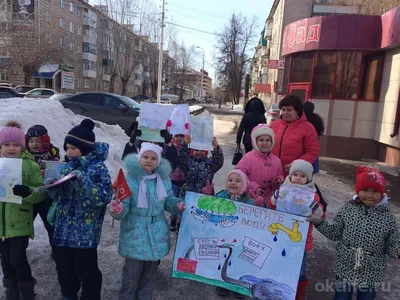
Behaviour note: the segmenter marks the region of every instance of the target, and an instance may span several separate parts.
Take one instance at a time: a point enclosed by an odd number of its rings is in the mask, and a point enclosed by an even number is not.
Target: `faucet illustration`
[[[280,230],[287,234],[292,242],[299,243],[302,239],[302,234],[298,231],[299,225],[299,221],[295,219],[292,225],[292,229],[290,229],[279,223],[274,223],[269,226],[268,229],[273,235],[277,235],[279,231]]]

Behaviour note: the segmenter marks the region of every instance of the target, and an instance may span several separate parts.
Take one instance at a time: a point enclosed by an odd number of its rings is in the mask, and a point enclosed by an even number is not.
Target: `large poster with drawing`
[[[211,116],[191,116],[190,121],[190,128],[191,142],[189,146],[190,148],[200,150],[204,150],[208,151],[213,149],[212,144],[214,133],[214,118]]]
[[[0,202],[8,202],[18,204],[22,204],[22,197],[13,195],[13,186],[22,184],[22,159],[0,158]]]
[[[183,214],[173,264],[173,277],[193,280],[225,288],[258,299],[268,299],[295,300],[296,291],[307,237],[309,224],[304,217],[297,216],[220,198],[195,193],[187,191],[185,201],[186,209]]]

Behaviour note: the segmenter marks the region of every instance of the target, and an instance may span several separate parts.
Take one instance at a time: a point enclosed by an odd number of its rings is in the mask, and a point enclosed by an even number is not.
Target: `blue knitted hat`
[[[95,139],[95,135],[93,131],[95,126],[94,122],[89,119],[84,119],[81,123],[70,130],[67,135],[65,139],[64,145],[64,149],[66,152],[66,145],[69,144],[79,148],[83,156],[88,154],[93,151],[94,147]]]

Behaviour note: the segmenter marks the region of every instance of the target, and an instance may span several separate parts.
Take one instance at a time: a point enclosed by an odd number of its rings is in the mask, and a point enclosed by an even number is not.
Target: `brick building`
[[[135,66],[129,80],[126,84],[125,94],[129,96],[144,94],[155,97],[157,86],[158,45],[150,42],[148,37],[137,36],[132,30],[131,26],[118,24],[108,16],[108,10],[106,6],[93,7],[83,0],[32,0],[30,5],[26,7],[31,19],[30,25],[34,31],[47,30],[49,35],[45,42],[53,49],[52,53],[33,75],[29,85],[37,87],[52,88],[60,92],[109,91],[110,85],[114,85],[114,92],[120,94],[122,90],[122,81],[113,71],[118,65],[122,68],[127,65]],[[3,39],[8,37],[2,36],[0,44],[0,61],[11,61],[9,68],[0,68],[0,80],[17,84],[24,84],[24,74],[17,64],[13,63],[13,54]],[[7,27],[6,23],[10,24],[20,14],[18,5],[14,4],[18,0],[0,0],[0,17],[4,17],[0,23],[0,28]],[[171,76],[169,72],[173,70],[174,60],[164,52],[164,69],[163,80]],[[122,50],[116,51],[117,44],[114,35],[117,29],[126,46]],[[128,44],[127,40],[133,42]]]

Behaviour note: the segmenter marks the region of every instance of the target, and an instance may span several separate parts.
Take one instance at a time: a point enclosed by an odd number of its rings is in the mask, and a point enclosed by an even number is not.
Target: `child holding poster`
[[[277,189],[268,204],[269,208],[283,211],[288,213],[308,215],[309,213],[313,213],[320,218],[325,217],[323,213],[323,207],[319,202],[319,197],[316,191],[315,184],[313,178],[313,166],[305,160],[295,160],[292,164],[288,175],[278,191]],[[303,257],[303,261],[301,267],[299,281],[296,294],[296,300],[303,300],[305,296],[306,290],[308,283],[306,272],[306,252]],[[314,228],[310,223],[305,250],[309,252],[312,248],[313,238],[312,232]]]
[[[122,271],[122,284],[119,299],[151,299],[156,273],[160,259],[166,256],[170,249],[170,232],[164,214],[164,209],[175,214],[185,208],[183,202],[174,196],[170,179],[171,167],[168,161],[162,158],[162,148],[152,143],[142,143],[141,148],[138,155],[128,155],[124,161],[128,173],[127,180],[132,196],[123,201],[113,200],[109,208],[110,214],[116,219],[121,221],[120,231],[119,252],[121,256],[125,257],[125,264]]]
[[[26,148],[30,154],[34,157],[37,164],[39,165],[43,176],[45,173],[46,165],[46,161],[51,161],[58,162],[60,159],[59,149],[52,144],[49,137],[47,129],[42,125],[35,125],[29,128],[25,136],[26,138]],[[53,202],[53,200],[46,194],[44,200],[38,203],[33,205],[33,219],[35,220],[36,216],[39,214],[42,221],[48,234],[49,240],[49,244],[52,245],[53,232],[54,230],[52,226],[48,223],[47,218],[48,212]],[[51,256],[54,260],[54,253],[53,248],[51,252]]]
[[[365,299],[372,300],[376,298],[376,291],[384,282],[384,273],[387,263],[386,256],[396,259],[400,259],[400,240],[396,217],[390,210],[387,196],[385,192],[386,181],[382,173],[377,169],[364,166],[358,166],[355,187],[356,195],[340,209],[334,218],[332,224],[315,215],[308,216],[307,220],[314,224],[317,230],[326,237],[333,241],[338,241],[336,248],[336,257],[333,268],[337,278],[334,299],[352,299],[353,293],[357,289],[357,299]]]
[[[44,192],[36,192],[34,188],[43,185],[43,178],[39,167],[34,161],[33,157],[25,150],[25,137],[20,124],[15,121],[8,121],[4,128],[0,132],[1,158],[22,159],[22,185],[14,185],[13,190],[14,195],[23,197],[21,204],[3,202],[0,208],[0,232],[2,232],[2,240],[0,243],[0,250],[2,270],[4,276],[3,281],[3,285],[5,289],[6,299],[19,299],[21,300],[34,299],[35,295],[34,290],[34,281],[26,254],[26,250],[29,242],[29,238],[33,239],[34,233],[32,218],[32,204],[40,202],[43,198]],[[0,170],[4,173],[8,170]]]
[[[279,184],[283,181],[281,160],[271,152],[274,145],[274,140],[275,134],[269,126],[265,124],[259,124],[251,131],[251,138],[253,146],[253,150],[246,153],[236,166],[236,168],[244,172],[249,177],[249,189],[255,194],[263,196],[265,202],[256,204],[258,205],[267,207],[267,204],[273,194],[273,190],[279,187]]]

